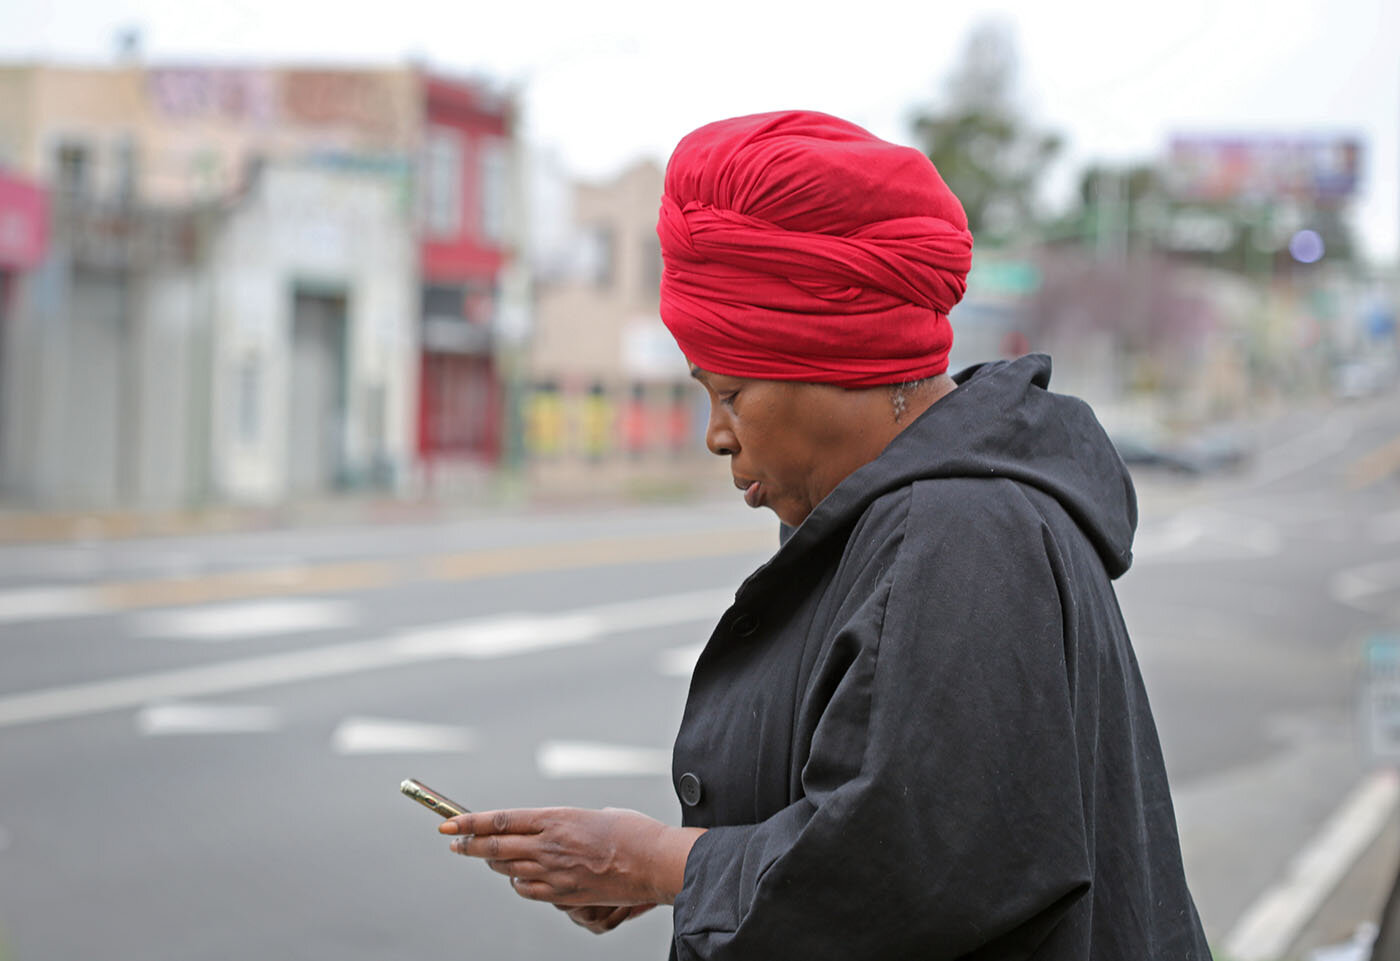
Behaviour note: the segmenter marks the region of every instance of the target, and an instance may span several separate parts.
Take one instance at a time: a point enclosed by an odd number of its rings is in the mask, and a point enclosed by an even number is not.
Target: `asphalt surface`
[[[551,909],[516,899],[503,879],[448,852],[429,815],[398,795],[398,781],[415,776],[475,808],[560,804],[629,806],[672,822],[679,816],[665,761],[686,694],[686,667],[732,590],[777,542],[772,517],[747,511],[737,494],[723,503],[484,517],[440,524],[359,526],[0,548],[0,958],[13,961],[101,957],[150,961],[257,957],[353,960],[408,957],[653,959],[665,956],[670,915],[662,908],[602,938],[585,934]],[[1166,750],[1189,875],[1207,930],[1218,944],[1371,767],[1359,721],[1360,643],[1371,635],[1400,632],[1400,484],[1377,458],[1400,434],[1400,405],[1389,399],[1288,413],[1260,428],[1258,456],[1241,473],[1199,478],[1141,477],[1143,513],[1135,565],[1119,586]]]

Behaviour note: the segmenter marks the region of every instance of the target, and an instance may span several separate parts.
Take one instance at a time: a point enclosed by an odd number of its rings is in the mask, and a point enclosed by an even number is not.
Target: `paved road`
[[[530,958],[650,959],[664,956],[670,920],[662,909],[602,939],[586,935],[548,909],[514,899],[502,879],[448,854],[429,815],[397,796],[398,780],[414,775],[476,807],[527,804],[623,805],[674,820],[666,757],[685,694],[687,666],[728,594],[772,547],[773,523],[735,501],[722,504],[480,519],[452,524],[263,532],[157,540],[0,548],[0,939],[16,960],[92,957],[181,961],[235,957],[352,961],[432,953],[497,961]],[[1138,562],[1119,588],[1163,732],[1192,883],[1212,938],[1222,938],[1367,770],[1356,732],[1357,650],[1362,636],[1400,624],[1400,489],[1378,468],[1400,430],[1400,405],[1387,402],[1293,413],[1269,424],[1258,461],[1243,475],[1197,482],[1145,478]]]

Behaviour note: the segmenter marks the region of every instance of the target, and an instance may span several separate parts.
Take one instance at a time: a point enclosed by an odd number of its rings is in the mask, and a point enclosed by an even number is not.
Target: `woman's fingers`
[[[554,903],[557,896],[555,889],[550,885],[541,881],[534,881],[519,877],[512,877],[510,883],[516,894],[528,900],[544,901]]]
[[[543,900],[564,907],[571,903],[576,904],[582,903],[579,899],[584,896],[569,875],[551,870],[535,860],[485,860],[486,864],[490,870],[510,879],[512,887],[520,896],[533,900]]]
[[[451,848],[455,853],[491,860],[512,860],[533,859],[540,847],[538,835],[469,835],[464,837],[460,836],[452,841]]]
[[[488,861],[498,873],[514,878],[514,888],[522,897],[566,905],[626,905],[664,901],[669,903],[681,886],[684,863],[695,829],[671,829],[644,814],[621,809],[544,808],[485,812],[462,815],[442,822],[438,831],[453,836],[452,851]]]
[[[573,922],[596,934],[602,934],[612,930],[628,919],[644,912],[650,906],[586,906],[563,909]]]
[[[538,834],[542,829],[543,819],[549,815],[549,809],[518,809],[468,813],[456,816],[441,823],[438,828],[439,833],[462,836],[515,835]]]
[[[593,933],[600,934],[613,930],[629,916],[630,909],[626,907],[621,907],[610,910],[596,912],[591,919],[576,922]]]
[[[508,877],[516,877],[531,880],[542,880],[547,872],[538,862],[527,860],[486,860],[486,864],[490,870]]]

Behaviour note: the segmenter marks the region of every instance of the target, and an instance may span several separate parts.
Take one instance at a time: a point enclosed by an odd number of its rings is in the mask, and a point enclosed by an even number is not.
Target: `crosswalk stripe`
[[[332,736],[332,750],[342,755],[417,753],[456,753],[470,751],[477,746],[479,739],[475,732],[465,727],[380,718],[353,716],[345,719],[338,725]]]
[[[458,657],[487,658],[508,656],[599,640],[611,634],[718,618],[732,598],[732,591],[717,589],[600,605],[547,615],[517,615],[462,621],[431,628],[400,632],[379,638],[35,691],[0,698],[0,727],[84,716],[142,705],[158,699],[178,700],[372,671],[390,667]]]
[[[548,741],[540,746],[536,755],[537,767],[543,776],[554,779],[581,777],[666,775],[671,769],[671,754],[669,750],[588,742]]]
[[[101,592],[93,588],[78,587],[49,586],[45,587],[0,590],[0,623],[37,620],[102,613],[106,608]]]
[[[224,641],[350,627],[358,620],[356,605],[344,599],[307,599],[268,600],[214,605],[150,612],[138,616],[133,625],[133,633],[142,637],[200,641]]]
[[[259,706],[167,702],[148,705],[137,716],[137,728],[143,734],[150,736],[195,734],[259,733],[276,730],[282,721],[279,714],[274,708]]]
[[[274,597],[291,597],[368,590],[406,582],[469,580],[541,571],[555,571],[768,552],[776,548],[776,539],[770,526],[716,529],[702,532],[631,535],[513,547],[484,548],[473,552],[387,560],[288,564],[280,567],[206,572],[189,576],[163,577],[75,586],[56,584],[0,591],[0,623],[95,615],[112,612],[180,607]]]

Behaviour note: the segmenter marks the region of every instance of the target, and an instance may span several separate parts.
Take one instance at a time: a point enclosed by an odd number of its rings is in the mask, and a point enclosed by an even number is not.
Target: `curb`
[[[1289,949],[1299,945],[1306,931],[1335,891],[1337,891],[1400,810],[1400,774],[1388,768],[1372,772],[1358,783],[1312,839],[1294,856],[1282,878],[1264,892],[1241,916],[1223,943],[1223,957],[1235,961],[1277,961],[1290,956]],[[1384,899],[1388,887],[1377,894],[1378,903]]]

